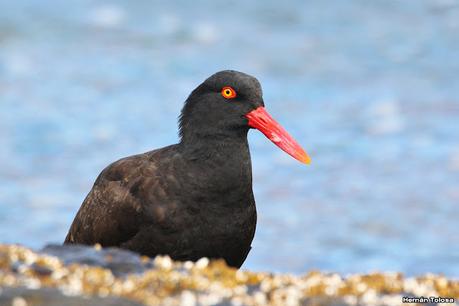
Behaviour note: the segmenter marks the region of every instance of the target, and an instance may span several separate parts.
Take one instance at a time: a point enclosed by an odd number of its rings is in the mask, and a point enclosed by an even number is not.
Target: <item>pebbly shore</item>
[[[403,298],[430,297],[454,298],[454,303],[445,303],[445,305],[459,305],[459,281],[439,275],[430,274],[417,277],[406,277],[400,273],[389,272],[342,276],[338,274],[312,271],[302,276],[266,273],[258,273],[230,268],[222,261],[210,261],[204,258],[195,263],[189,262],[174,262],[168,257],[157,257],[153,259],[127,251],[114,248],[103,249],[98,246],[93,247],[77,246],[48,246],[38,251],[15,245],[0,245],[0,305],[24,306],[83,305],[103,306],[108,305],[182,305],[186,306],[201,305],[404,305]],[[431,305],[442,300],[435,300]]]

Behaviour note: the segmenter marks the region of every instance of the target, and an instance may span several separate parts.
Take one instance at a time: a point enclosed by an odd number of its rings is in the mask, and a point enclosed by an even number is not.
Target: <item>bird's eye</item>
[[[236,92],[232,87],[226,86],[225,88],[224,86],[221,92],[222,96],[227,99],[232,99],[236,97],[237,96]]]

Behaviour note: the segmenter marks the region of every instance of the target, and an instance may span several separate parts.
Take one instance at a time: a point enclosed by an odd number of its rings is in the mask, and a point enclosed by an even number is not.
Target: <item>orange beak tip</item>
[[[303,154],[305,155],[302,155],[299,159],[299,161],[307,165],[310,165],[311,161],[311,160],[310,156],[306,153]]]

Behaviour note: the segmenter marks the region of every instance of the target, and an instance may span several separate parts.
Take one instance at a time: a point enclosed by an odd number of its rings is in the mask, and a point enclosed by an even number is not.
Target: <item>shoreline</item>
[[[0,303],[7,301],[12,305],[13,300],[25,302],[17,305],[52,305],[52,299],[71,304],[74,299],[84,298],[88,305],[125,305],[129,302],[133,305],[384,305],[403,305],[403,298],[451,298],[455,301],[446,305],[459,305],[459,279],[450,279],[441,275],[428,274],[416,277],[406,277],[399,273],[389,272],[348,275],[344,277],[338,274],[313,271],[301,276],[294,275],[252,272],[230,268],[222,261],[210,261],[204,258],[196,262],[174,262],[168,257],[157,257],[153,259],[127,251],[113,248],[103,249],[99,247],[73,246],[50,246],[38,252],[22,246],[0,244]],[[47,300],[46,304],[36,304],[38,300]]]

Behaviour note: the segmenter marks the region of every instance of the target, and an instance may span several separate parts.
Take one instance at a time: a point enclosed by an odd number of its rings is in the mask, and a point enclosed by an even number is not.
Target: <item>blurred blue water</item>
[[[264,1],[260,3],[204,1],[162,3],[147,1],[104,1],[0,0],[0,242],[17,243],[38,247],[48,242],[61,242],[77,209],[103,166],[121,157],[177,142],[176,119],[184,100],[192,89],[210,74],[222,69],[237,69],[257,76],[262,83],[268,109],[309,151],[313,159],[311,167],[304,167],[279,150],[256,131],[250,134],[254,176],[254,188],[259,214],[259,223],[252,251],[244,267],[250,269],[301,273],[313,268],[346,273],[379,270],[396,270],[411,274],[438,272],[459,277],[459,4],[456,0],[356,1]]]

